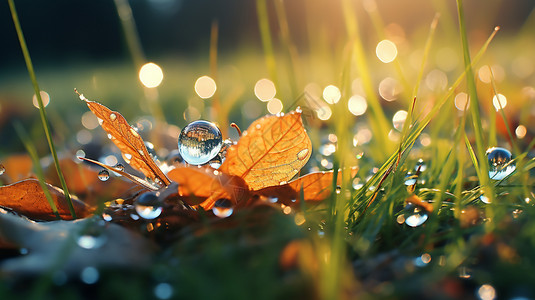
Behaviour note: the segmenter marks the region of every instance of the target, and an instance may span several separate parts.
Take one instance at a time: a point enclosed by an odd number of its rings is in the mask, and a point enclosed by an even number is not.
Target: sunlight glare
[[[501,94],[496,94],[498,95],[493,96],[493,104],[497,112],[498,111],[506,107],[507,103],[507,100],[505,96]]]
[[[158,87],[161,83],[164,77],[162,69],[157,65],[156,64],[151,62],[152,63],[147,63],[141,67],[141,68],[139,72],[139,78],[141,82],[145,87],[149,88],[153,88]]]
[[[274,98],[268,101],[267,106],[268,111],[272,114],[277,114],[281,112],[282,112],[283,106],[283,105],[282,101],[276,98]]]
[[[470,100],[467,93],[461,92],[456,95],[454,100],[455,106],[459,111],[464,111],[466,106],[466,109],[468,109],[470,105]]]
[[[401,130],[406,119],[408,114],[407,111],[402,110],[398,110],[394,115],[392,121],[393,119],[393,124],[395,129],[399,131],[401,131]]]
[[[367,108],[367,103],[365,98],[359,95],[353,95],[348,101],[348,108],[351,113],[356,116],[358,116],[362,115],[366,112]]]
[[[402,90],[402,88],[400,84],[399,84],[397,80],[391,77],[386,77],[386,78],[382,80],[379,84],[379,93],[382,98],[389,102],[394,101],[397,99]]]
[[[203,99],[207,99],[213,96],[215,93],[217,89],[216,83],[211,77],[207,76],[201,76],[196,80],[195,85],[195,91],[199,97]]]
[[[40,95],[43,103],[44,108],[45,106],[46,108],[50,101],[50,97],[48,93],[44,91],[40,91]],[[39,108],[38,100],[36,95],[34,94],[32,99],[33,105],[37,108]]]
[[[391,41],[389,40],[381,40],[377,45],[376,50],[376,54],[380,61],[384,63],[389,63],[393,61],[394,61],[397,56],[398,53],[396,45]]]
[[[325,101],[329,104],[333,104],[337,103],[340,99],[341,97],[341,93],[338,87],[337,87],[333,85],[329,85],[323,89],[323,97]]]
[[[274,98],[276,94],[276,89],[275,85],[271,80],[264,78],[259,80],[258,80],[255,85],[254,90],[255,96],[260,100],[264,102],[266,102]]]

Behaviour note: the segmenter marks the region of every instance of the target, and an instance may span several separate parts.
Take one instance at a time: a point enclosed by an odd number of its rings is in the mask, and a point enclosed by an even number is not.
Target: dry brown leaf
[[[255,191],[266,187],[284,184],[297,174],[310,158],[312,150],[311,142],[303,126],[300,111],[295,111],[283,116],[270,115],[259,119],[252,123],[248,129],[242,135],[238,143],[228,149],[226,158],[220,168],[222,172],[243,178],[251,190]]]
[[[273,197],[278,198],[278,201],[286,205],[294,205],[299,202],[301,190],[303,193],[303,199],[306,201],[320,201],[324,200],[330,196],[332,191],[334,171],[329,171],[327,172],[316,172],[310,173],[288,183],[283,185],[269,187],[259,190],[258,194],[267,197]],[[337,177],[337,185],[340,185],[342,181],[342,173],[340,170]],[[354,177],[358,170],[357,166],[351,169],[351,176]]]
[[[42,189],[38,180],[34,179],[27,179],[10,185],[0,187],[0,205],[11,209],[30,218],[42,220],[54,220],[56,219]],[[48,189],[50,192],[59,214],[62,219],[72,219],[66,199],[62,190],[51,185],[47,184]],[[77,217],[82,218],[87,216],[91,213],[91,209],[84,203],[76,199],[71,194],[71,198]]]
[[[192,167],[185,166],[175,168],[168,173],[169,178],[178,184],[178,194],[188,205],[199,205],[207,210],[212,208],[215,202],[220,199],[228,199],[237,205],[250,198],[249,190],[246,183],[240,178],[222,173],[209,167]]]
[[[121,151],[123,158],[129,165],[143,173],[147,177],[155,181],[159,181],[166,186],[171,183],[167,177],[156,164],[151,157],[142,139],[135,129],[131,127],[123,116],[119,112],[113,111],[101,104],[87,99],[83,95],[79,94],[80,99],[85,101],[89,108],[97,117],[101,126],[108,134],[108,136]]]

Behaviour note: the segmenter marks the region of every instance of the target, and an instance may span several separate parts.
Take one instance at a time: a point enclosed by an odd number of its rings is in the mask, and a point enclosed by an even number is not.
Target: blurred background
[[[244,128],[254,119],[266,113],[291,110],[304,91],[321,93],[326,86],[339,84],[347,56],[345,52],[348,44],[347,15],[355,16],[359,25],[360,39],[365,51],[371,75],[388,118],[400,109],[405,109],[410,100],[408,89],[414,86],[421,63],[430,25],[436,14],[441,14],[424,76],[427,81],[419,94],[425,99],[448,87],[462,71],[462,56],[455,1],[433,0],[376,0],[350,1],[351,9],[344,8],[342,0],[268,0],[188,1],[184,0],[46,1],[17,0],[16,6],[41,89],[51,98],[47,110],[59,143],[67,147],[80,130],[93,130],[82,123],[82,117],[88,108],[77,100],[72,88],[77,88],[91,100],[97,100],[122,114],[131,122],[148,115],[162,119],[181,128],[190,121],[201,118],[220,123],[224,132],[235,138],[235,132],[228,130],[228,122],[235,122]],[[464,3],[470,44],[476,52],[492,32],[495,26],[502,27],[483,60],[492,68],[498,85],[506,79],[514,97],[508,97],[510,107],[521,107],[521,88],[534,86],[534,47],[535,22],[533,1],[498,1],[475,0]],[[2,41],[0,52],[0,132],[4,145],[0,150],[0,157],[13,150],[24,151],[10,123],[18,119],[31,130],[32,135],[37,141],[42,136],[38,111],[32,104],[33,90],[28,76],[7,3],[3,1],[0,5]],[[152,61],[163,78],[152,87],[139,81],[141,65]],[[381,56],[379,44],[383,39],[392,42],[395,48],[394,62]],[[258,7],[262,5],[270,40],[266,41],[259,26]],[[367,117],[363,105],[352,114],[364,122]],[[262,78],[267,79],[267,98],[261,100]],[[201,87],[203,82],[209,91],[196,91],[196,81]],[[353,93],[358,94],[360,89],[358,80],[353,83]],[[272,101],[269,88],[275,88],[276,101]],[[319,118],[327,123],[332,113]],[[533,97],[532,88],[523,94]],[[380,92],[380,83],[387,92]]]

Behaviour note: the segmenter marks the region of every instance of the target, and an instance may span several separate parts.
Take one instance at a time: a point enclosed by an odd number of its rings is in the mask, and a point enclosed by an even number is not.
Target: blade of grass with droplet
[[[40,92],[40,90],[35,73],[31,59],[26,43],[13,0],[8,0],[9,5],[12,17],[26,65],[32,83],[39,107],[40,115],[44,131],[47,139],[48,145],[52,155],[55,167],[67,201],[69,209],[73,219],[76,219],[76,215],[69,192],[67,187],[66,182],[60,167],[58,158],[54,143],[53,142],[49,123]]]
[[[484,139],[483,138],[483,131],[480,113],[480,106],[475,81],[470,54],[466,27],[464,15],[463,0],[456,0],[462,44],[465,69],[468,92],[471,104],[470,109],[473,127],[476,143],[476,154],[478,159],[482,162],[484,161],[486,148]],[[489,182],[488,173],[488,167],[486,163],[479,164],[480,172],[478,172],[479,179],[484,189],[486,189]],[[488,194],[492,194],[489,189]]]
[[[59,221],[61,219],[57,207],[54,202],[45,181],[44,173],[41,166],[37,151],[34,145],[29,137],[27,133],[19,121],[15,121],[13,125],[19,137],[23,143],[32,160],[33,164],[39,183],[48,202],[54,214]]]

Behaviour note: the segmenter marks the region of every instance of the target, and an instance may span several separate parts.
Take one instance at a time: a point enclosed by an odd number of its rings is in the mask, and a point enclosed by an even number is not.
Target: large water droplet
[[[157,160],[157,154],[154,145],[150,142],[145,141],[144,143],[149,153],[153,160]]]
[[[418,177],[419,176],[410,172],[405,176],[405,179],[404,184],[407,186],[411,186],[416,184]]]
[[[424,223],[425,223],[428,218],[428,215],[426,211],[419,207],[411,204],[410,204],[405,207],[405,224],[412,227],[416,227],[420,226]]]
[[[220,199],[215,202],[212,210],[214,214],[215,215],[221,218],[225,218],[230,216],[233,212],[233,206],[231,201],[227,199]]]
[[[102,181],[107,181],[110,177],[110,175],[108,171],[106,170],[101,170],[98,174],[98,178]]]
[[[124,172],[125,168],[124,165],[123,165],[119,163],[120,164],[116,164],[114,167],[115,169],[119,171]]]
[[[160,216],[162,209],[161,204],[158,198],[155,193],[151,192],[146,192],[138,197],[135,204],[135,210],[142,218],[147,219],[154,219]]]
[[[487,149],[486,154],[488,159],[489,169],[489,178],[496,180],[501,180],[503,179],[515,171],[516,166],[512,158],[511,152],[506,149],[499,147],[495,147]]]
[[[190,164],[199,165],[207,163],[218,154],[222,146],[222,134],[218,127],[212,123],[203,120],[199,120],[191,123],[182,130],[179,137],[178,146],[181,155],[184,160]]]
[[[0,175],[3,175],[5,173],[6,169],[4,165],[0,163]]]

